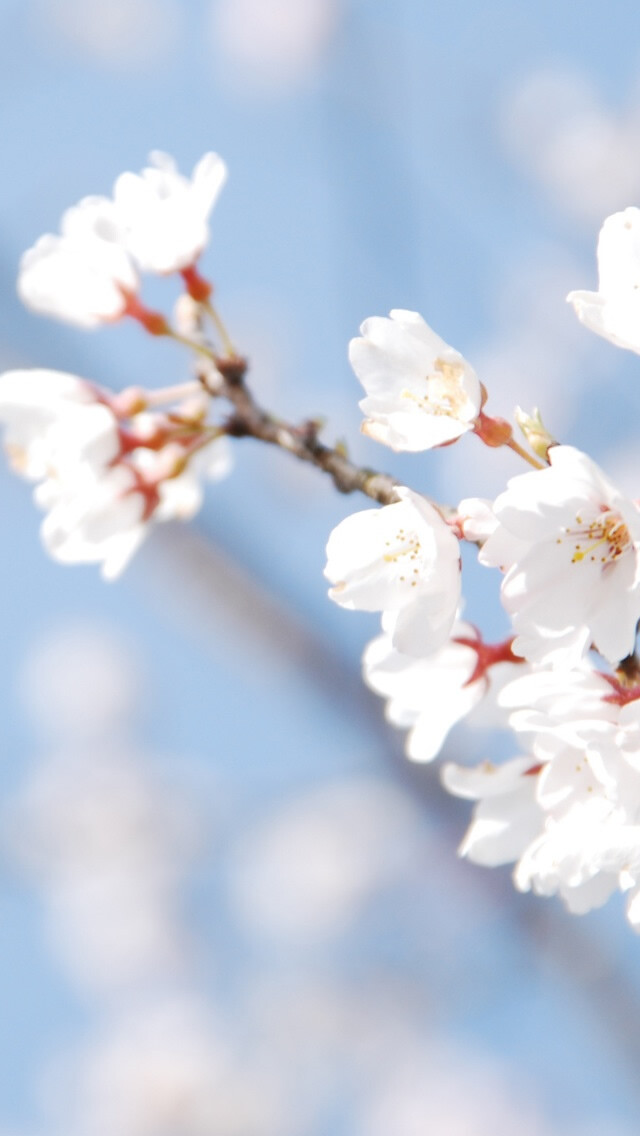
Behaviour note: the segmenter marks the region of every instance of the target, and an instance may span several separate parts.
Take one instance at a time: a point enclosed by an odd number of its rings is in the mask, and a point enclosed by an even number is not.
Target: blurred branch
[[[325,692],[345,716],[356,717],[373,748],[385,755],[393,774],[420,803],[423,812],[438,823],[452,849],[458,844],[467,821],[463,803],[445,793],[440,784],[438,764],[416,766],[404,757],[401,733],[384,723],[379,700],[366,690],[341,651],[311,624],[305,613],[295,610],[291,596],[281,597],[209,534],[207,541],[192,528],[182,529],[179,542],[169,526],[161,526],[153,538],[161,543],[161,555],[153,555],[153,566],[163,573],[164,584],[153,572],[162,592],[160,610],[177,612],[208,643],[220,618],[234,625],[235,638],[251,638],[251,649],[268,652],[271,659],[284,656],[293,663],[296,673],[306,673],[311,684]],[[636,1071],[640,1060],[640,1035],[635,1025],[640,1017],[640,997],[629,982],[629,970],[620,970],[620,959],[587,926],[567,914],[558,902],[515,893],[507,870],[494,872],[468,863],[474,887],[492,908],[499,908],[510,921],[515,934],[525,943],[532,962],[531,981],[544,982],[549,970],[578,993],[615,1046],[622,1063],[631,1075],[630,1084],[638,1094]],[[149,596],[149,573],[145,571],[145,595]],[[176,577],[183,581],[177,596],[175,586]]]

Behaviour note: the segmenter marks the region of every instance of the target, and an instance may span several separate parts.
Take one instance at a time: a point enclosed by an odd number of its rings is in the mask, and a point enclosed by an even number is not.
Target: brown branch
[[[225,432],[232,437],[251,437],[283,449],[300,460],[310,463],[329,475],[338,491],[344,494],[360,492],[383,505],[395,503],[399,500],[396,490],[401,483],[395,478],[367,467],[360,467],[351,462],[340,445],[333,448],[320,441],[318,436],[322,423],[316,420],[308,420],[297,426],[275,417],[261,408],[245,383],[247,367],[246,359],[235,357],[215,361],[223,384],[210,392],[227,398],[233,406],[233,412],[225,425]],[[432,502],[445,518],[455,516],[455,509]],[[209,390],[206,374],[203,370],[200,377],[205,388]]]

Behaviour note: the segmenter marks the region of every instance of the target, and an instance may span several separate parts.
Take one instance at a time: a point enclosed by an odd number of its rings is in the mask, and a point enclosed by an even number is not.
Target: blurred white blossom
[[[66,211],[61,219],[59,235],[46,234],[24,253],[20,262],[17,288],[19,296],[26,306],[39,313],[87,328],[119,319],[124,315],[130,299],[136,295],[139,287],[139,278],[130,255],[124,245],[124,233],[114,203],[104,197],[87,197]]]
[[[150,156],[151,165],[139,175],[128,172],[119,175],[114,187],[114,208],[122,229],[122,242],[142,272],[166,274],[191,267],[209,240],[208,218],[227,176],[226,165],[219,156],[211,152],[205,154],[197,163],[189,179],[180,173],[174,158],[155,150]]]
[[[640,208],[628,207],[623,211],[608,217],[601,228],[598,243],[599,288],[597,292],[587,291],[572,291],[567,298],[571,302],[580,321],[591,330],[618,346],[640,353]]]
[[[588,78],[567,68],[558,66],[521,76],[512,88],[505,92],[502,119],[503,137],[510,152],[527,173],[539,180],[563,211],[584,223],[598,222],[604,214],[623,207],[640,197],[640,156],[638,145],[640,126],[640,102],[632,95],[627,105],[617,109],[604,106],[601,97]]]
[[[183,18],[179,0],[110,0],[106,4],[100,0],[31,0],[46,36],[42,37],[50,51],[52,44],[74,49],[82,58],[89,56],[92,60],[116,70],[135,70],[156,65],[170,55],[179,39]]]
[[[230,894],[245,923],[260,934],[303,943],[339,934],[349,926],[366,901],[400,872],[416,851],[419,834],[419,815],[409,798],[397,788],[376,779],[358,778],[319,787],[279,807],[241,841],[235,851],[229,876]]]
[[[339,0],[271,0],[267,5],[261,0],[213,0],[211,7],[211,42],[222,66],[223,75],[227,82],[245,91],[286,91],[301,84],[326,50],[340,15]]]

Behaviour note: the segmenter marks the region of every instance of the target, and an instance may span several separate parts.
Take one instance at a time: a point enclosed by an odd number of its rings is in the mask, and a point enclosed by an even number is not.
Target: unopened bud
[[[481,409],[475,421],[474,432],[487,445],[494,448],[509,444],[512,434],[512,427],[507,421],[501,418],[495,418],[485,415]]]
[[[535,407],[531,415],[526,414],[519,406],[515,408],[515,419],[527,442],[533,452],[544,461],[548,461],[548,449],[557,443],[542,422],[539,410]]]

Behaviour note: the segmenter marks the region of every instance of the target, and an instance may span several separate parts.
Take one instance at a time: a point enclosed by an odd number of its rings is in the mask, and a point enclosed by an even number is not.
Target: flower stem
[[[338,491],[344,494],[360,492],[383,505],[395,503],[399,500],[397,489],[401,483],[391,476],[366,467],[360,467],[351,462],[342,446],[330,447],[319,440],[320,422],[312,419],[293,425],[268,413],[257,403],[245,382],[246,362],[236,357],[225,360],[218,360],[218,367],[224,383],[220,393],[230,401],[234,410],[226,424],[225,431],[231,437],[251,437],[283,449],[300,460],[312,464],[327,474]],[[455,515],[455,509],[426,498],[447,519]]]
[[[209,363],[213,363],[220,378],[221,385],[213,392],[210,387],[210,377],[204,369],[200,375],[200,389],[225,398],[232,404],[233,411],[222,431],[233,438],[251,437],[283,449],[300,460],[314,465],[329,475],[338,491],[345,494],[359,492],[382,504],[391,504],[399,500],[396,490],[401,483],[391,476],[366,467],[360,467],[351,462],[341,446],[332,448],[319,440],[320,421],[311,419],[299,425],[291,424],[265,411],[255,400],[245,381],[247,366],[246,360],[236,354],[225,329],[224,340],[227,357],[222,359],[207,345],[182,335],[169,326],[166,334],[175,341],[203,356]],[[456,510],[450,506],[440,504],[425,496],[447,521],[456,515]],[[211,314],[217,326],[217,313],[207,302],[203,306]],[[225,326],[220,322],[221,335]]]
[[[219,314],[209,298],[202,302],[202,306],[206,311],[210,317],[220,337],[226,355],[230,358],[236,357],[236,352],[226,327]]]
[[[506,445],[531,465],[534,469],[539,470],[547,468],[546,463],[541,462],[536,458],[521,447],[517,441],[512,437],[504,443]]]
[[[161,406],[167,403],[174,402],[192,395],[201,394],[202,390],[202,383],[196,379],[182,384],[177,384],[173,386],[145,392],[146,403],[150,407],[154,407]]]
[[[176,342],[203,356],[215,365],[217,365],[218,358],[212,348],[201,342],[183,335],[178,332],[169,325],[165,334]]]

